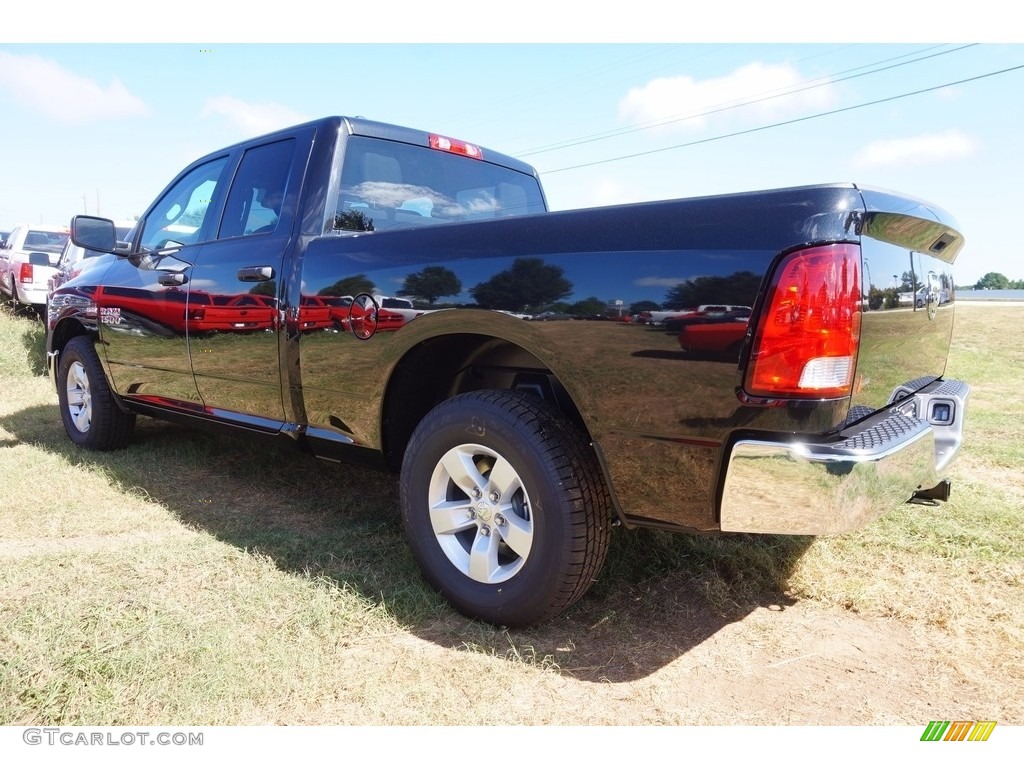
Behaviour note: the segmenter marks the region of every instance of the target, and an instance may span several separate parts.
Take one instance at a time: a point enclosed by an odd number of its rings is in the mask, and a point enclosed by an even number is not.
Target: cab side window
[[[194,169],[176,183],[160,200],[147,217],[140,242],[142,248],[151,251],[194,244],[202,237],[210,205],[227,160],[227,156],[209,162]]]
[[[280,220],[296,143],[294,138],[248,149],[243,156],[228,196],[224,214],[218,235],[219,239],[242,236],[272,233]]]

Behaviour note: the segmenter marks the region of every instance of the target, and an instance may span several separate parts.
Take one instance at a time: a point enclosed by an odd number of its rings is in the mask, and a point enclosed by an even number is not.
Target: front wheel
[[[63,424],[70,439],[79,446],[95,450],[110,450],[124,447],[130,438],[135,422],[135,415],[126,413],[119,408],[106,380],[92,340],[86,336],[76,336],[67,343],[60,357],[57,379],[59,407]]]
[[[499,625],[526,626],[554,617],[582,596],[592,584],[606,557],[611,523],[611,504],[594,453],[578,430],[544,402],[518,391],[472,391],[439,404],[424,418],[415,431],[405,452],[400,487],[403,522],[410,545],[424,577],[462,613]]]

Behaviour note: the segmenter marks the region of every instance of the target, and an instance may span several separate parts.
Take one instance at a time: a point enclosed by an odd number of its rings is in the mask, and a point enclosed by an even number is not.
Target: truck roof
[[[361,117],[335,116],[328,116],[295,125],[238,142],[223,149],[231,149],[257,141],[262,142],[270,138],[291,134],[298,129],[311,127],[336,133],[341,131],[349,135],[364,136],[427,146],[431,135],[442,135],[431,132],[372,120]],[[538,175],[534,167],[513,157],[476,144],[483,152],[482,159],[532,176]]]

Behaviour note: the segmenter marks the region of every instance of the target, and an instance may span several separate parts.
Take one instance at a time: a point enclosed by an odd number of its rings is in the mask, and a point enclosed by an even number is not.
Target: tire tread
[[[125,447],[131,438],[136,419],[135,415],[124,412],[117,403],[107,381],[91,338],[81,334],[69,340],[61,353],[58,371],[58,395],[61,418],[70,439],[76,444],[84,448],[101,451],[115,450]],[[88,430],[84,433],[78,430],[71,418],[67,402],[66,381],[70,365],[76,360],[82,363],[88,377],[92,400],[92,421]]]
[[[512,390],[479,390],[458,395],[440,404],[424,420],[414,434],[406,454],[406,463],[430,432],[432,423],[442,422],[452,414],[476,410],[482,412],[501,412],[533,439],[536,455],[558,479],[559,504],[568,516],[568,559],[557,584],[546,585],[542,604],[524,610],[516,606],[503,606],[500,617],[476,614],[476,617],[510,626],[524,626],[545,621],[561,613],[581,598],[593,584],[603,565],[609,546],[612,523],[612,503],[593,448],[580,430],[550,405],[532,395]],[[406,469],[403,465],[402,495],[403,499],[403,515],[407,515],[408,494]],[[446,590],[428,575],[428,579],[451,599]]]

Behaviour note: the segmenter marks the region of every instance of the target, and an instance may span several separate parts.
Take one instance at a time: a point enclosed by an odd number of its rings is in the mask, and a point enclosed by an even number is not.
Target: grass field
[[[257,443],[201,434],[142,418],[130,449],[107,454],[81,452],[65,437],[45,373],[43,329],[36,319],[0,313],[0,725],[258,724],[782,724],[791,722],[917,724],[924,715],[1024,723],[1024,506],[1023,307],[959,305],[948,374],[972,383],[967,440],[953,472],[953,501],[940,507],[907,506],[853,534],[823,539],[745,536],[698,538],[647,531],[617,531],[608,563],[596,587],[564,617],[529,631],[508,632],[461,618],[422,583],[400,532],[395,478],[358,468],[333,466]],[[871,639],[860,677],[834,645],[856,636]],[[836,679],[863,692],[822,712],[809,691],[837,697]],[[930,693],[883,695],[887,678]],[[804,663],[798,649],[813,635],[816,663]]]

